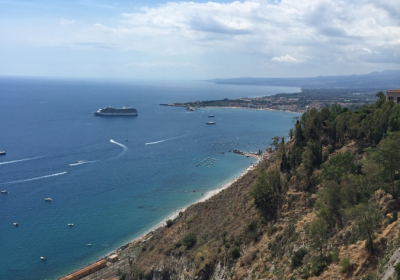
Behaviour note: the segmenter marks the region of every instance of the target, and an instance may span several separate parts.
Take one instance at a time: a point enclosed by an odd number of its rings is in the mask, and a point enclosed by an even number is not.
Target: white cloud
[[[279,59],[294,60],[287,57],[280,58],[279,54],[283,50],[289,53],[298,53],[305,57],[312,57],[318,47],[318,52],[343,53],[350,51],[359,45],[364,45],[366,49],[373,49],[378,46],[389,45],[399,47],[400,27],[396,24],[397,18],[388,12],[385,5],[370,4],[361,0],[354,1],[302,0],[285,0],[273,3],[264,1],[236,1],[224,4],[216,3],[172,2],[152,8],[144,8],[139,12],[121,14],[120,26],[108,26],[104,24],[94,24],[95,29],[109,35],[102,35],[108,40],[116,40],[126,47],[146,51],[163,51],[163,49],[176,49],[178,53],[220,51],[229,51],[243,53],[253,53],[266,54]]]
[[[60,25],[64,25],[63,26],[67,25],[71,25],[75,24],[75,20],[68,20],[63,18],[61,19],[60,20]]]
[[[202,74],[211,76],[232,75],[238,76],[261,75],[284,73],[292,76],[321,74],[326,75],[351,71],[363,71],[399,68],[400,48],[400,7],[397,0],[281,0],[246,0],[227,3],[208,2],[204,3],[176,1],[155,6],[130,9],[133,5],[115,1],[116,8],[100,9],[105,13],[96,13],[96,17],[90,12],[86,18],[66,19],[59,15],[61,25],[68,25],[68,28],[62,28],[51,19],[37,25],[17,26],[27,24],[21,20],[13,22],[11,18],[4,25],[15,29],[0,32],[3,44],[20,43],[25,46],[61,46],[80,53],[86,59],[101,59],[115,60],[124,69],[129,62],[141,62],[127,67],[131,69],[183,69],[193,63],[193,76],[196,69],[201,69]],[[97,3],[90,0],[84,0],[85,5]]]
[[[272,61],[283,62],[297,62],[299,61],[295,58],[289,55],[284,55],[286,56],[278,56],[274,57],[271,59]]]
[[[373,52],[369,49],[367,48],[366,48],[362,48],[360,51],[360,53],[365,54],[369,54]]]

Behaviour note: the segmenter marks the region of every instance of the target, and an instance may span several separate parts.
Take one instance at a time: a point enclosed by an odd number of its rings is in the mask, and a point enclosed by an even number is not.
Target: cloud
[[[385,45],[400,46],[400,26],[396,25],[397,20],[394,14],[389,13],[390,7],[395,6],[393,1],[384,1],[380,4],[370,3],[360,0],[350,1],[304,0],[262,1],[255,1],[233,2],[224,4],[211,2],[205,3],[183,2],[172,2],[152,8],[142,8],[139,12],[121,14],[120,26],[108,26],[102,23],[96,26],[97,30],[106,33],[113,34],[115,39],[131,45],[131,47],[149,51],[162,51],[161,46],[176,50],[180,53],[185,52],[228,51],[243,53],[253,53],[266,54],[281,60],[290,58],[275,56],[277,52],[299,53],[305,57],[312,57],[316,48],[323,48],[328,52],[346,53],[361,45],[368,49],[373,49],[378,46]],[[154,36],[156,36],[158,48],[151,43],[155,41]],[[137,40],[149,42],[146,44],[137,44]]]
[[[289,55],[284,55],[286,56],[278,56],[274,57],[271,59],[272,61],[283,62],[297,62],[299,61],[295,58]]]
[[[61,19],[60,20],[60,25],[66,26],[67,25],[71,25],[75,24],[75,20],[68,20],[63,18]]]
[[[0,31],[4,44],[19,43],[24,46],[41,45],[60,46],[79,51],[90,49],[101,58],[107,52],[107,57],[116,61],[126,67],[127,63],[134,61],[128,68],[145,69],[201,69],[206,76],[218,72],[225,74],[249,75],[269,72],[278,73],[277,67],[282,67],[280,71],[286,74],[290,64],[290,75],[306,75],[304,69],[325,75],[352,69],[368,71],[374,67],[381,71],[387,65],[399,68],[400,46],[400,7],[397,0],[336,0],[245,0],[220,3],[210,1],[201,3],[172,0],[166,3],[145,7],[114,1],[112,6],[103,6],[102,1],[78,0],[81,5],[89,6],[102,12],[87,12],[87,16],[74,19],[62,18],[57,25],[51,19],[28,26],[20,20],[9,19],[7,23],[11,30]],[[60,25],[69,27],[61,29]]]

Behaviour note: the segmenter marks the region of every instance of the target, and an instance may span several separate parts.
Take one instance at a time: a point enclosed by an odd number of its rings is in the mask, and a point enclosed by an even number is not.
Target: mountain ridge
[[[205,80],[208,82],[213,82],[217,84],[251,85],[268,86],[290,86],[297,87],[320,88],[341,88],[345,87],[356,88],[364,87],[375,88],[383,88],[388,89],[400,87],[400,70],[385,70],[381,72],[374,71],[368,74],[358,74],[334,76],[322,76],[298,78],[263,78],[245,77],[222,79],[218,79]]]

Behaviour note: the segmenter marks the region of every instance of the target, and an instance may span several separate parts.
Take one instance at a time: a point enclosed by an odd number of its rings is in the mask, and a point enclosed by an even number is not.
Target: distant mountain
[[[219,84],[253,85],[268,86],[288,86],[308,88],[383,88],[387,89],[400,88],[400,70],[386,70],[382,72],[373,72],[368,74],[341,76],[323,76],[304,78],[254,78],[248,77],[225,79],[221,79],[207,80]]]

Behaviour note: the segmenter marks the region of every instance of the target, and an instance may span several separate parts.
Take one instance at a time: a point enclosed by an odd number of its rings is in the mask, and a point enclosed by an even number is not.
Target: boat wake
[[[150,142],[144,144],[146,145],[152,145],[157,144],[171,140],[183,137],[185,135],[181,135],[181,136],[174,137],[166,139],[153,142]]]
[[[13,181],[9,182],[1,183],[2,184],[9,184],[20,183],[32,181],[38,180],[46,178],[58,176],[66,174],[68,172],[64,171],[66,172],[57,173],[43,176],[27,179]]]
[[[15,163],[20,162],[32,160],[41,158],[44,156],[40,156],[36,157],[22,159],[9,161],[4,162],[0,162],[0,165]]]
[[[115,141],[112,139],[110,139],[110,142],[119,146],[123,148],[123,151],[118,155],[117,156],[112,158],[113,159],[121,157],[122,155],[126,153],[128,149],[127,146],[124,145],[120,143]]]
[[[97,161],[89,161],[79,160],[81,161],[77,161],[76,163],[69,164],[69,166],[75,166],[85,164],[96,162]]]

